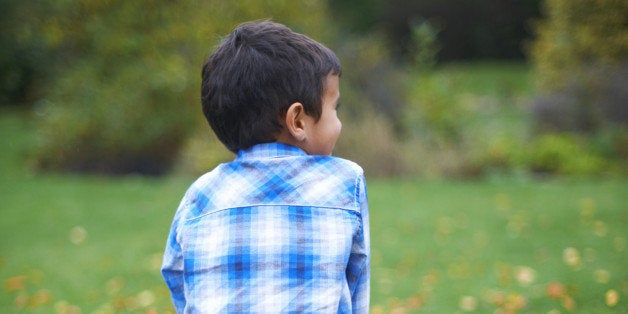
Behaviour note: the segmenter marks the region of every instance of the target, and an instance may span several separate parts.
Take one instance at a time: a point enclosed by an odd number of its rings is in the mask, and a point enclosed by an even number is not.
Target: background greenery
[[[237,1],[226,4],[221,1],[142,1],[76,1],[2,2],[0,70],[2,106],[20,106],[32,111],[40,136],[30,156],[34,167],[45,170],[121,174],[136,173],[157,175],[177,171],[198,174],[232,157],[212,136],[198,111],[199,68],[216,43],[236,25],[247,20],[271,18],[322,41],[338,53],[344,66],[342,86],[346,130],[336,152],[364,164],[370,176],[404,176],[477,177],[497,171],[568,175],[626,174],[628,150],[626,77],[628,48],[626,2],[585,0],[517,1],[478,0],[418,1]],[[375,134],[363,132],[366,124],[378,130]],[[378,145],[363,145],[373,139]]]
[[[414,1],[410,0],[196,1],[28,1],[8,0],[0,2],[0,126],[1,135],[0,235],[4,239],[0,247],[0,312],[78,313],[170,312],[168,294],[157,272],[166,230],[181,194],[194,177],[233,156],[212,136],[200,113],[198,98],[201,65],[219,39],[244,20],[271,18],[319,40],[337,52],[343,65],[341,118],[345,127],[334,154],[357,161],[365,168],[369,182],[373,222],[373,312],[491,312],[502,313],[627,312],[628,276],[622,262],[626,259],[628,142],[628,57],[627,2],[619,0],[478,0]]]

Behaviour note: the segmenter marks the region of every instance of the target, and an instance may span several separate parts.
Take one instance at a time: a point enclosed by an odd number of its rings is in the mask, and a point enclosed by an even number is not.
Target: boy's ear
[[[288,109],[286,113],[285,120],[285,125],[287,130],[294,139],[300,142],[306,139],[306,130],[305,132],[306,122],[304,121],[305,115],[305,111],[303,105],[298,102],[294,102]]]

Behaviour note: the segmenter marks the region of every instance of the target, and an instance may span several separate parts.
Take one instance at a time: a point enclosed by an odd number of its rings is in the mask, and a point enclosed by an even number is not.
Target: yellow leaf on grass
[[[612,289],[610,290],[608,290],[605,295],[605,301],[608,307],[614,307],[619,301],[619,294],[616,290]]]
[[[25,285],[26,276],[22,275],[17,275],[19,276],[14,276],[9,278],[5,280],[5,287],[8,292],[24,289]]]

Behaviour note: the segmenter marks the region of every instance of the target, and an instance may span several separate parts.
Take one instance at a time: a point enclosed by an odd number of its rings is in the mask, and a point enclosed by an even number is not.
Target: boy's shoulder
[[[257,178],[261,180],[267,177],[272,177],[283,176],[287,178],[304,178],[316,176],[337,177],[349,179],[364,176],[363,168],[358,164],[350,160],[334,156],[302,155],[288,155],[284,156],[265,157],[241,159],[237,158],[230,162],[220,164],[210,171],[201,176],[194,184],[197,185],[202,185],[212,181],[226,179],[230,177],[234,179],[243,179],[247,176],[249,180]]]
[[[187,202],[193,205],[191,211],[187,216],[191,218],[214,211],[237,207],[264,206],[307,206],[336,208],[355,211],[360,211],[358,198],[362,188],[364,177],[363,170],[356,162],[333,156],[280,156],[273,158],[254,158],[234,161],[222,164],[197,179],[190,187],[186,195]]]
[[[308,165],[315,169],[322,168],[332,170],[339,175],[354,176],[363,176],[363,171],[362,167],[358,164],[350,160],[339,157],[333,156],[309,156],[313,161]],[[325,172],[324,170],[321,171]]]

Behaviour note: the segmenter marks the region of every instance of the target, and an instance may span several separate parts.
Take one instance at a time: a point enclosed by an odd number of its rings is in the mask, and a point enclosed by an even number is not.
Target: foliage
[[[432,67],[436,64],[438,51],[440,48],[438,42],[438,36],[439,30],[428,21],[422,21],[413,23],[411,30],[412,32],[412,42],[415,44],[412,50],[415,56],[413,64],[419,71],[428,69]]]
[[[456,78],[449,75],[443,72],[435,72],[424,75],[419,75],[412,91],[411,98],[414,103],[421,108],[413,112],[411,107],[406,116],[406,122],[407,128],[412,129],[416,132],[421,130],[433,134],[433,138],[439,138],[445,141],[457,141],[462,135],[464,124],[463,118],[468,117],[467,109],[457,98],[460,94],[451,91],[455,89],[457,82]]]
[[[113,173],[132,173],[159,174],[169,170],[190,133],[202,123],[198,102],[199,80],[195,78],[205,58],[220,36],[228,33],[236,25],[247,20],[270,18],[292,26],[295,30],[325,36],[325,3],[320,1],[277,1],[271,7],[255,1],[226,3],[219,1],[203,1],[166,2],[154,0],[142,2],[116,1],[75,1],[55,4],[58,14],[40,16],[41,21],[31,27],[33,32],[41,32],[49,38],[50,49],[56,52],[59,70],[52,79],[47,79],[45,98],[38,103],[35,109],[39,116],[42,141],[37,153],[38,166],[42,168]]]
[[[539,88],[541,92],[535,102],[536,118],[540,131],[574,131],[594,133],[611,125],[628,126],[628,111],[625,105],[628,98],[628,30],[625,22],[628,17],[628,4],[624,1],[606,1],[580,0],[574,1],[555,0],[546,2],[544,7],[546,18],[537,24],[537,38],[531,47],[531,57],[536,69]]]
[[[400,124],[406,97],[405,82],[407,78],[403,70],[399,68],[391,58],[390,51],[381,33],[373,33],[366,36],[354,36],[339,34],[340,38],[336,42],[337,49],[335,50],[342,63],[341,96],[343,120],[350,120],[368,123],[368,119],[364,119],[371,113],[380,114],[387,119],[387,123],[391,124],[395,134],[402,128]]]
[[[115,1],[44,1],[32,2],[4,1],[0,42],[7,47],[0,54],[3,102],[18,98],[32,103],[40,135],[34,166],[46,169],[116,173],[163,173],[174,167],[180,173],[198,174],[231,157],[210,132],[198,108],[198,79],[194,75],[219,39],[241,21],[271,17],[330,46],[339,56],[343,65],[341,118],[345,125],[335,154],[361,162],[372,176],[412,175],[468,177],[500,172],[543,171],[565,174],[591,173],[579,167],[560,168],[540,166],[545,159],[528,152],[537,148],[550,152],[536,136],[547,132],[579,132],[569,144],[559,146],[569,151],[573,149],[605,160],[594,168],[606,173],[621,169],[627,155],[626,62],[622,63],[624,29],[617,26],[617,17],[623,14],[618,1],[605,2],[590,13],[575,8],[585,2],[547,2],[548,19],[537,23],[538,40],[531,45],[538,76],[548,89],[533,99],[531,116],[527,104],[532,93],[528,69],[524,64],[480,62],[473,65],[437,64],[436,57],[467,58],[448,54],[452,43],[472,45],[478,49],[455,49],[483,56],[495,55],[515,57],[512,48],[528,35],[523,21],[537,14],[538,0],[512,2],[482,0],[486,5],[472,5],[463,1],[365,1],[358,9],[355,1],[276,1],[269,3],[254,1],[187,1],[176,3],[153,0],[142,3]],[[573,50],[564,60],[586,60],[580,65],[561,68],[561,54],[566,47]],[[613,4],[617,11],[607,20],[597,22]],[[562,83],[547,73],[560,73],[571,78]],[[595,35],[603,28],[611,38],[608,42]],[[408,53],[403,59],[393,54],[398,48]],[[462,40],[451,34],[457,30],[466,38]],[[555,91],[549,81],[564,86]],[[555,153],[566,159],[569,152]],[[500,35],[510,39],[499,43]],[[341,18],[348,10],[353,15]],[[554,39],[568,39],[565,44]]]
[[[530,98],[533,92],[532,73],[527,65],[508,63],[476,63],[472,64],[453,64],[426,69],[411,76],[409,101],[404,110],[403,118],[406,135],[402,140],[401,153],[404,157],[405,174],[442,177],[471,177],[491,175],[498,173],[519,173],[574,176],[621,175],[628,173],[625,164],[628,139],[626,131],[622,127],[608,128],[593,135],[582,133],[545,133],[535,132],[533,121],[538,121],[538,112],[530,109]],[[555,115],[563,120],[567,117]]]
[[[198,128],[190,137],[181,151],[175,167],[174,172],[180,175],[191,175],[198,176],[209,171],[218,164],[232,160],[234,156],[218,139],[208,126],[203,128]]]
[[[404,112],[404,126],[407,136],[404,138],[408,163],[414,171],[431,176],[448,176],[461,177],[482,175],[495,170],[506,171],[519,167],[520,153],[525,145],[529,134],[528,123],[529,119],[525,107],[526,97],[530,94],[529,73],[525,64],[509,63],[477,63],[473,64],[452,64],[416,73],[408,86],[410,92],[409,101]]]
[[[628,100],[628,90],[625,86],[628,82],[628,61],[623,64],[613,66],[609,65],[593,67],[587,67],[587,73],[580,76],[566,70],[562,73],[568,82],[553,91],[551,85],[545,89],[541,89],[541,93],[535,97],[532,106],[535,119],[535,128],[540,132],[562,132],[567,131],[594,134],[607,128],[620,127],[624,128],[628,127],[628,109],[625,105]],[[579,67],[574,65],[573,71],[578,71]]]
[[[625,62],[628,55],[628,30],[625,22],[628,18],[628,5],[625,1],[617,0],[602,1],[592,0],[547,0],[543,2],[544,18],[536,23],[536,39],[532,44],[530,53],[538,74],[539,85],[542,89],[552,91],[561,90],[568,86],[575,75],[578,81],[585,79],[591,70],[601,66],[620,65]]]
[[[189,36],[195,34],[183,30],[179,16],[191,11],[192,7],[175,4],[163,5],[156,1],[140,4],[132,2],[113,1],[108,3],[86,2],[67,4],[64,17],[53,17],[45,30],[58,37],[53,40],[63,46],[60,53],[69,55],[70,59],[56,79],[51,81],[46,100],[41,101],[36,109],[41,118],[42,146],[39,151],[38,162],[42,168],[117,173],[136,172],[158,174],[169,167],[182,141],[188,133],[192,121],[189,104],[194,100],[193,94],[195,85],[187,72],[199,58],[199,47]],[[145,6],[159,8],[152,14],[146,14]]]
[[[536,144],[541,151],[532,163],[547,163],[550,158],[557,162],[564,162],[563,169],[545,164],[542,168],[551,168],[558,172],[564,172],[573,167],[570,172],[588,172],[599,166],[600,162],[594,159],[601,157],[618,164],[624,162],[626,157],[620,149],[628,144],[625,137],[628,132],[628,87],[628,28],[625,22],[628,18],[628,5],[625,1],[565,0],[546,0],[543,7],[545,17],[536,24],[536,39],[530,47],[530,53],[536,72],[536,78],[539,91],[532,104],[535,131],[541,135]],[[618,134],[601,154],[591,160],[585,161],[593,153],[589,147],[606,140],[609,133]],[[558,154],[557,148],[550,149],[547,140],[566,150]],[[576,162],[577,158],[569,155],[575,153],[583,154],[582,160]],[[564,132],[575,133],[565,138]],[[592,167],[586,171],[585,163]],[[569,140],[578,137],[578,141]]]
[[[579,175],[589,175],[598,173],[604,168],[604,159],[590,151],[586,149],[586,146],[581,144],[578,138],[570,134],[548,134],[537,137],[530,146],[528,160],[530,169],[536,172]]]
[[[399,67],[392,58],[383,33],[374,31],[368,35],[339,33],[334,45],[342,64],[341,93],[339,116],[343,124],[342,133],[336,146],[335,155],[353,160],[362,165],[369,176],[389,176],[408,175],[409,172],[402,153],[404,144],[400,139],[404,127],[402,122],[407,100],[406,82],[409,78],[404,69]]]
[[[41,91],[38,86],[45,78],[47,73],[53,72],[54,57],[50,53],[50,37],[45,33],[34,30],[33,25],[38,24],[39,16],[56,13],[52,4],[45,1],[33,1],[5,0],[0,3],[0,44],[0,91],[0,106],[18,105],[28,103],[41,96]]]
[[[401,176],[408,175],[409,170],[404,159],[403,152],[403,143],[400,141],[395,133],[395,128],[385,116],[368,109],[363,110],[361,120],[345,119],[342,117],[344,114],[341,108],[340,118],[343,123],[343,127],[341,135],[337,143],[334,155],[349,159],[361,165],[365,170],[366,177],[382,177]]]

